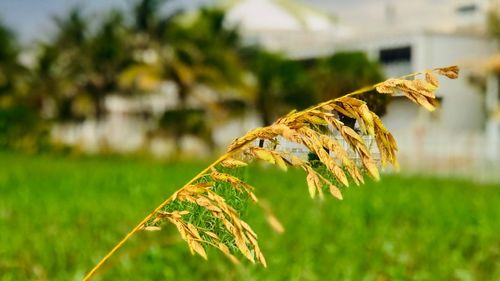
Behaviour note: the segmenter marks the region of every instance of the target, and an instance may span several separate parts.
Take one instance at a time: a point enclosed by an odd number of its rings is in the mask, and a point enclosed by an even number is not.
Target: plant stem
[[[172,201],[174,197],[177,192],[169,197],[154,210],[150,213],[134,228],[118,243],[109,251],[107,255],[102,258],[95,266],[82,280],[85,281],[90,280],[99,268],[118,250],[122,247],[125,242],[129,240],[131,236],[138,232],[154,215]],[[232,155],[237,151],[231,151],[225,154],[218,159],[206,168],[193,178],[180,189],[179,188],[179,192],[197,180],[218,164]],[[366,87],[343,96],[344,97],[362,94],[370,91],[383,84],[384,82],[380,83]],[[291,116],[299,116],[311,111],[322,107],[336,101],[333,99],[319,104],[303,111],[297,112]],[[424,72],[417,72],[413,73],[399,78],[400,79],[404,79],[422,74]],[[432,71],[438,70],[438,68],[431,70]]]

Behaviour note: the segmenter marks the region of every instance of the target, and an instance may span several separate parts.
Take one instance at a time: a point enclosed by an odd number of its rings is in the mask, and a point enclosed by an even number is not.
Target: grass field
[[[304,175],[299,172],[282,173],[273,169],[254,168],[246,172],[247,179],[258,188],[257,194],[269,201],[286,228],[286,232],[281,235],[274,233],[267,225],[261,212],[256,208],[249,211],[246,218],[259,235],[261,245],[268,261],[268,269],[243,262],[242,266],[235,266],[214,250],[208,251],[209,262],[191,254],[172,226],[158,232],[138,233],[103,269],[95,280],[500,280],[500,185],[482,185],[456,180],[386,175],[381,182],[350,188],[344,192],[345,201],[330,199],[320,202],[309,199]],[[32,157],[7,153],[0,153],[0,280],[78,280],[127,232],[150,211],[203,167],[204,163],[156,163],[143,160],[92,158],[75,159],[52,156]]]

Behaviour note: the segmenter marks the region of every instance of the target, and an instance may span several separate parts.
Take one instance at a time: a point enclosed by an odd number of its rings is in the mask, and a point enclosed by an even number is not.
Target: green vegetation
[[[291,60],[285,54],[271,53],[260,46],[246,46],[236,29],[226,28],[224,11],[218,5],[201,7],[199,11],[168,10],[169,0],[134,0],[125,10],[100,11],[97,18],[78,7],[54,18],[54,33],[35,45],[22,46],[8,27],[0,23],[0,149],[12,149],[35,152],[49,149],[51,125],[75,125],[87,120],[104,121],[109,113],[106,101],[111,95],[125,97],[161,92],[166,81],[172,82],[176,89],[174,104],[160,110],[142,109],[124,113],[139,116],[148,124],[147,138],[169,138],[175,140],[177,152],[181,152],[180,138],[187,135],[196,136],[214,150],[213,130],[216,125],[247,112],[256,112],[265,126],[292,109],[302,109],[316,103],[380,81],[382,77],[379,65],[367,59],[365,55],[357,52],[305,60]],[[387,99],[378,95],[368,101],[384,112]],[[32,55],[32,63],[20,62],[25,51]],[[213,97],[207,98],[207,88]]]
[[[204,262],[200,257],[191,255],[173,226],[167,225],[161,232],[141,232],[125,245],[97,275],[104,280],[405,280],[500,280],[500,186],[475,184],[466,181],[419,177],[385,175],[383,181],[344,191],[345,202],[328,199],[320,203],[309,199],[303,173],[291,171],[284,178],[280,171],[268,168],[254,168],[244,176],[257,188],[257,194],[270,202],[286,229],[283,235],[276,234],[268,226],[257,208],[249,208],[245,218],[262,238],[260,242],[268,261],[268,269],[247,264],[236,268],[219,251],[208,249],[209,262]],[[31,157],[3,152],[0,156],[0,280],[78,280],[134,225],[147,213],[204,167],[207,163],[163,163],[117,158],[82,158],[76,159],[53,156]]]

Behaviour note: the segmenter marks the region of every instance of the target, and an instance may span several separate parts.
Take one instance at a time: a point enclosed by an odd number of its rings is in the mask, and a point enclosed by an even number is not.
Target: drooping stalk
[[[380,153],[382,165],[389,163],[397,167],[396,152],[397,148],[394,138],[383,125],[379,117],[369,110],[365,102],[351,97],[375,90],[382,94],[392,95],[399,91],[412,101],[430,110],[434,110],[436,106],[435,93],[439,84],[433,72],[454,79],[458,77],[458,67],[454,66],[413,73],[397,79],[391,79],[350,93],[342,97],[324,102],[299,112],[292,112],[269,126],[253,130],[233,142],[226,153],[202,171],[151,212],[103,257],[82,280],[90,280],[99,268],[136,233],[154,218],[156,222],[164,220],[174,224],[192,251],[206,258],[203,243],[217,248],[232,260],[236,260],[228,248],[220,239],[216,233],[204,230],[186,221],[182,216],[190,213],[186,210],[166,212],[161,210],[174,200],[192,203],[204,208],[215,218],[221,221],[226,229],[233,237],[237,248],[249,261],[267,264],[257,242],[257,237],[249,225],[244,222],[233,208],[227,204],[223,198],[212,190],[213,183],[228,183],[237,190],[248,194],[253,201],[257,202],[252,187],[237,177],[219,171],[216,167],[220,164],[237,167],[247,163],[231,157],[244,152],[252,158],[266,161],[279,167],[284,170],[289,166],[301,168],[307,173],[307,184],[312,198],[318,194],[322,199],[325,185],[334,197],[342,199],[341,191],[337,186],[349,186],[348,176],[358,185],[364,182],[360,167],[375,179],[379,179],[379,173],[370,150],[361,136],[356,131],[340,122],[332,112],[337,112],[355,119],[358,123],[362,132],[374,138]],[[255,147],[250,144],[258,140],[276,141],[277,137],[281,137],[289,141],[304,145],[318,156],[320,161],[332,175],[333,182],[316,171],[311,164],[292,155],[262,147]],[[324,132],[325,126],[331,130],[335,130],[349,146],[349,151]],[[425,80],[405,80],[425,73]],[[210,177],[212,182],[196,183],[203,177]],[[211,238],[203,239],[201,233]],[[354,161],[357,156],[361,163]],[[337,158],[332,159],[331,152]]]

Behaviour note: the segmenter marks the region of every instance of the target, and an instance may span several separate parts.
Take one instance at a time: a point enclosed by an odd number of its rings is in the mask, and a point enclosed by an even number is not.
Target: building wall
[[[451,65],[463,65],[492,53],[492,45],[488,39],[477,36],[470,36],[454,34],[443,34],[424,32],[405,34],[376,37],[339,44],[336,50],[356,50],[365,51],[371,59],[380,60],[380,50],[403,48],[407,46],[411,47],[411,58],[407,61],[381,62],[387,77],[395,77],[422,70]],[[485,122],[484,99],[482,94],[468,82],[468,72],[466,68],[462,68],[462,74],[458,80],[441,79],[442,83],[437,95],[442,101],[441,108],[433,113],[415,112],[407,101],[395,100],[389,105],[388,114],[383,118],[391,129],[402,132],[410,130],[418,123],[435,131],[458,132],[474,132],[483,131]]]
[[[469,131],[482,131],[484,128],[485,118],[484,95],[468,81],[470,74],[466,67],[462,67],[462,72],[460,78],[455,80],[442,79],[442,84],[438,94],[443,99],[438,122],[440,127],[452,132]],[[489,40],[481,37],[453,35],[429,34],[419,35],[418,41],[421,52],[415,63],[416,67],[422,69],[426,67],[431,68],[449,65],[463,65],[475,60],[478,60],[493,52]]]
[[[419,108],[406,98],[402,97],[398,97],[393,100],[388,106],[386,115],[382,119],[386,127],[392,132],[398,132],[402,134],[409,133],[416,125],[415,123],[417,122],[419,113]]]

